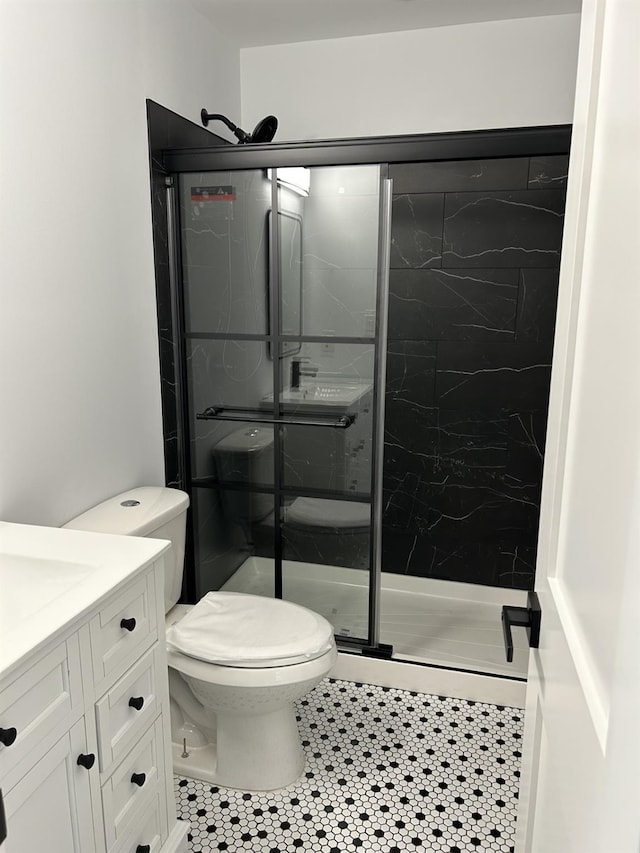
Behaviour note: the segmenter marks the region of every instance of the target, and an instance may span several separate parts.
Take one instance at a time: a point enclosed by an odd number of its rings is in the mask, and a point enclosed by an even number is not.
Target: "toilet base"
[[[187,748],[188,758],[183,758],[183,746],[172,742],[172,762],[174,774],[180,776],[184,776],[212,784],[216,784],[215,772],[217,760],[215,748],[211,744],[201,747]]]
[[[184,745],[172,744],[174,772],[217,785],[245,791],[265,791],[283,788],[294,783],[300,776],[304,768],[304,756],[298,731],[294,707],[291,705],[266,714],[216,713],[217,747],[212,744],[200,747],[187,746],[188,758],[182,757]]]

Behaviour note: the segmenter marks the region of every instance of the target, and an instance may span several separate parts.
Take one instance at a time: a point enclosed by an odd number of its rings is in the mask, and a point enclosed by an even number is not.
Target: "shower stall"
[[[539,503],[570,129],[561,127],[399,138],[190,148],[169,146],[158,156],[163,178],[155,182],[154,228],[166,222],[167,270],[157,272],[168,483],[188,490],[192,499],[187,597],[195,599],[216,588],[282,597],[310,607],[332,621],[340,648],[365,655],[519,678],[527,674],[524,637],[511,665],[505,660],[499,607],[523,602],[533,584]]]

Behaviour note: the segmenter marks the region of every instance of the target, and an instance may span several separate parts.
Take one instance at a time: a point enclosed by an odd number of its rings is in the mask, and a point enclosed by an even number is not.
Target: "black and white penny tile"
[[[191,823],[190,852],[214,851],[272,853],[315,851],[322,853],[401,853],[424,850],[439,853],[509,853],[513,851],[524,713],[518,709],[368,685],[327,679],[297,705],[300,731],[306,754],[305,773],[296,783],[279,791],[262,793],[236,791],[176,776],[178,815]]]

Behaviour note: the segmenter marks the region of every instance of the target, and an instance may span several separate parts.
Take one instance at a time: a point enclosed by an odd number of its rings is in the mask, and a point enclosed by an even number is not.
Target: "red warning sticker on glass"
[[[191,187],[191,201],[194,202],[206,203],[224,201],[232,201],[236,199],[234,187],[230,185],[216,185],[218,186],[198,187]]]

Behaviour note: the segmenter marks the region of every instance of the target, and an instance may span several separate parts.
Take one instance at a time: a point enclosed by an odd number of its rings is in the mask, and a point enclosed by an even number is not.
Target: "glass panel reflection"
[[[183,271],[186,331],[192,333],[202,332],[266,334],[267,324],[268,214],[271,208],[271,185],[264,170],[183,174],[180,181]]]
[[[198,599],[208,592],[222,588],[270,596],[274,595],[274,525],[273,496],[244,489],[194,488],[192,504],[196,574],[196,592]]]
[[[236,479],[263,485],[271,485],[273,481],[273,427],[219,419],[202,420],[195,417],[210,408],[218,409],[222,416],[242,416],[242,410],[249,410],[271,418],[271,405],[262,405],[272,388],[272,363],[267,356],[267,345],[264,341],[202,340],[189,340],[187,344],[187,363],[189,396],[189,408],[191,420],[191,456],[192,474],[195,478],[214,477],[219,473],[216,463],[216,447],[233,453],[233,440],[227,437],[236,434],[236,445],[242,445],[253,462],[251,470],[247,467],[245,476],[240,473],[240,446],[236,450]]]
[[[372,345],[352,344],[331,344],[329,352],[322,343],[305,343],[300,354],[281,360],[282,382],[281,404],[285,417],[325,421],[330,424],[346,416],[351,424],[345,429],[323,426],[289,425],[282,432],[283,469],[284,488],[320,489],[338,493],[351,492],[369,495],[371,488],[371,475],[373,435],[373,389],[374,349]]]
[[[378,223],[380,172],[378,165],[319,167],[310,169],[309,196],[290,201],[302,214],[302,335],[358,337],[373,337],[375,332],[377,268],[378,260]],[[282,203],[294,195],[281,190]]]
[[[283,576],[283,596],[321,614],[331,622],[337,635],[362,640],[367,639],[369,569],[370,563],[371,505],[365,502],[297,497],[287,500],[282,512]]]

